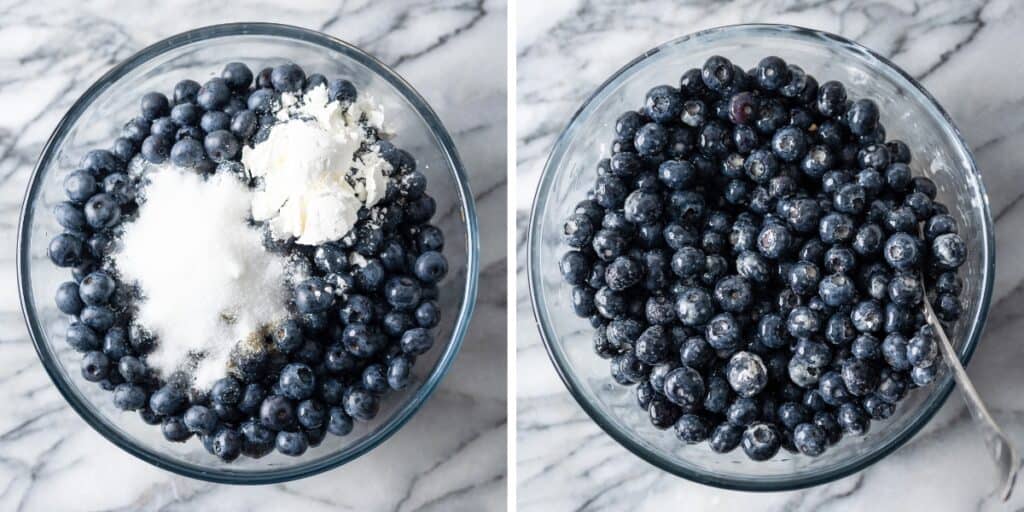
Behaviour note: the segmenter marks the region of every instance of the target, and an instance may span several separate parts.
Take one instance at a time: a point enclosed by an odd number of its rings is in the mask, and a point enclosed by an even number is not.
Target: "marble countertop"
[[[525,224],[540,171],[558,133],[581,103],[608,75],[642,52],[662,42],[706,27],[747,22],[779,22],[824,29],[857,40],[885,55],[919,79],[950,113],[973,150],[990,195],[998,242],[996,284],[986,332],[968,369],[975,383],[1011,436],[1024,447],[1024,396],[1020,392],[1024,347],[1018,338],[1024,323],[1024,242],[1021,231],[1024,226],[1024,182],[1019,178],[1024,152],[1024,54],[1018,51],[1024,31],[1024,6],[1011,0],[973,1],[918,0],[857,2],[848,0],[740,1],[651,1],[580,0],[568,2],[522,2],[518,3],[517,79],[518,178],[516,200],[519,233],[517,259],[518,281],[517,478],[519,509],[525,511],[622,510],[772,510],[1022,510],[1024,490],[1019,486],[1009,505],[993,497],[994,473],[956,391],[926,429],[894,454],[866,470],[830,484],[801,491],[767,494],[732,492],[706,487],[663,473],[635,457],[602,432],[577,405],[555,373],[539,339],[530,308],[525,275]]]
[[[55,0],[30,2],[0,1],[0,68],[6,70],[0,84],[0,224],[0,319],[0,386],[0,510],[301,510],[305,511],[370,510],[501,510],[506,502],[506,265],[505,261],[506,175],[506,104],[505,55],[506,6],[503,0],[402,1],[213,2],[170,0],[145,5],[124,2]],[[71,103],[102,73],[136,51],[167,36],[202,25],[237,21],[272,21],[313,28],[357,44],[393,67],[426,97],[451,132],[470,175],[480,219],[483,251],[479,299],[470,332],[452,369],[434,395],[403,430],[373,452],[348,465],[305,480],[271,486],[239,487],[211,484],[176,476],[131,457],[94,432],[66,405],[40,365],[28,337],[18,305],[14,259],[18,213],[29,175],[43,144]]]

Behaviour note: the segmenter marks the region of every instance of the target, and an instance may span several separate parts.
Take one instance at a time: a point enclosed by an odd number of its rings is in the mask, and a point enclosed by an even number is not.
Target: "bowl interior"
[[[475,293],[477,237],[471,197],[451,140],[432,111],[408,85],[380,63],[344,43],[310,31],[276,25],[249,24],[212,27],[176,36],[147,49],[106,75],[72,108],[43,153],[27,198],[22,223],[19,269],[26,317],[41,356],[58,386],[83,417],[111,440],[148,461],[194,477],[239,483],[278,481],[308,475],[358,457],[398,429],[423,402],[449,367],[465,332]],[[387,395],[375,421],[357,423],[356,429],[347,437],[328,436],[320,446],[295,459],[275,453],[257,460],[244,457],[228,465],[208,454],[196,438],[182,444],[165,442],[158,428],[144,424],[135,413],[124,413],[113,407],[111,395],[80,377],[80,356],[66,345],[63,334],[69,320],[54,307],[53,296],[58,284],[71,278],[67,270],[55,267],[46,256],[47,242],[61,230],[49,210],[63,198],[62,179],[89,149],[109,147],[125,122],[138,114],[139,98],[151,89],[169,94],[176,82],[187,77],[201,82],[219,73],[225,63],[238,60],[257,70],[289,60],[296,62],[308,72],[350,79],[363,95],[369,94],[384,106],[386,123],[396,135],[393,142],[415,156],[419,167],[428,177],[428,191],[437,200],[437,213],[432,222],[444,229],[450,271],[440,288],[441,322],[435,331],[437,342],[431,351],[419,357],[413,369],[414,383],[407,389]]]
[[[559,140],[547,164],[536,198],[530,228],[529,264],[531,293],[545,343],[562,378],[586,411],[618,441],[648,461],[675,474],[714,485],[753,490],[793,488],[824,482],[854,472],[889,453],[917,431],[939,407],[953,385],[945,374],[930,387],[910,394],[887,421],[873,422],[869,434],[860,438],[848,437],[816,459],[782,452],[768,463],[750,462],[739,449],[724,455],[712,453],[705,443],[687,447],[670,433],[651,427],[645,411],[636,407],[633,387],[621,387],[610,379],[608,363],[593,354],[589,322],[573,316],[570,306],[570,287],[561,281],[557,261],[567,248],[560,239],[561,224],[592,185],[597,161],[608,153],[616,117],[625,110],[639,108],[648,88],[662,84],[678,85],[679,76],[688,68],[700,66],[710,55],[721,54],[748,70],[766,55],[777,55],[804,68],[820,81],[838,80],[846,84],[851,98],[868,97],[878,101],[888,136],[906,141],[912,150],[914,175],[926,174],[937,182],[940,197],[957,220],[971,254],[961,271],[966,286],[962,296],[966,313],[948,335],[964,358],[968,357],[979,336],[990,298],[994,247],[988,202],[970,153],[941,109],[910,78],[864,48],[837,37],[794,27],[776,26],[737,26],[710,30],[667,43],[626,66],[603,85],[577,114]]]

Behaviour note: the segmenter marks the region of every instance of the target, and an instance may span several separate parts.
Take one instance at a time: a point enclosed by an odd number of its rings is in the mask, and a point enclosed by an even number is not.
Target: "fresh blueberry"
[[[769,423],[753,423],[745,431],[742,438],[742,447],[747,456],[753,460],[758,461],[762,461],[767,460],[775,456],[781,445],[781,436],[775,426]]]
[[[226,85],[232,90],[236,92],[243,92],[247,90],[252,83],[253,79],[253,74],[250,68],[243,63],[237,62],[231,62],[226,65],[221,73],[221,77]]]
[[[148,120],[152,120],[168,114],[170,110],[170,104],[168,98],[163,94],[156,92],[149,92],[142,96],[140,103],[141,112],[144,118]]]
[[[735,317],[727,312],[718,314],[709,320],[705,328],[705,336],[709,344],[718,351],[732,352],[738,348],[741,342],[741,329]]]
[[[219,110],[224,108],[228,103],[231,97],[231,89],[225,80],[219,77],[215,77],[206,82],[198,91],[196,100],[199,106],[208,111]]]
[[[293,298],[297,309],[302,313],[316,313],[325,311],[331,307],[334,303],[334,294],[326,290],[326,285],[323,280],[316,278],[310,278],[296,285],[293,291]]]
[[[644,105],[644,113],[652,120],[659,123],[664,123],[674,120],[680,113],[682,109],[682,99],[677,89],[667,85],[662,85],[652,89],[647,93]]]
[[[286,397],[295,400],[301,400],[311,396],[316,387],[316,378],[312,369],[307,365],[300,363],[291,363],[284,367],[281,373],[278,383],[282,394]]]
[[[185,412],[183,418],[184,424],[188,431],[193,433],[209,435],[214,433],[218,423],[218,416],[210,409],[201,405],[192,405]]]
[[[226,462],[230,462],[238,458],[241,454],[243,441],[241,436],[237,430],[231,428],[223,427],[211,438],[210,445],[210,451],[217,457]]]
[[[415,328],[407,331],[401,336],[401,347],[404,352],[410,355],[419,355],[428,351],[433,345],[434,340],[428,329],[420,328]]]
[[[705,390],[704,381],[700,374],[695,369],[684,366],[671,371],[665,376],[664,383],[663,392],[666,398],[673,403],[682,406],[691,405],[701,403],[704,397]]]
[[[354,418],[366,421],[374,418],[379,410],[380,405],[379,400],[376,396],[359,386],[347,388],[343,400],[344,411],[350,416]]]
[[[301,432],[279,431],[276,436],[275,446],[278,452],[285,455],[292,456],[299,456],[306,452],[309,446],[306,436]]]
[[[681,441],[687,444],[697,444],[707,439],[710,434],[710,426],[707,421],[701,416],[697,414],[683,414],[674,424],[676,437]]]
[[[730,359],[725,369],[729,385],[739,395],[743,397],[752,397],[761,392],[767,384],[768,378],[767,369],[759,356],[749,352],[737,352]]]
[[[780,159],[786,162],[794,162],[802,158],[807,150],[807,138],[804,132],[795,126],[787,126],[776,131],[772,137],[771,142],[772,152]]]
[[[955,269],[962,265],[966,259],[966,244],[958,234],[954,233],[948,233],[937,236],[932,242],[931,249],[933,262],[940,268],[946,270]]]

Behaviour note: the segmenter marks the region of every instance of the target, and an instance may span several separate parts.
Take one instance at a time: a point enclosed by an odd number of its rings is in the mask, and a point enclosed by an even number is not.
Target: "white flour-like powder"
[[[369,99],[363,99],[347,106],[329,99],[327,89],[321,84],[301,97],[284,93],[277,114],[279,121],[270,131],[267,139],[251,147],[243,148],[241,161],[253,176],[262,178],[263,184],[252,196],[252,215],[254,220],[267,222],[275,238],[284,239],[295,237],[298,244],[317,245],[342,238],[356,225],[359,208],[370,208],[383,198],[386,190],[390,165],[374,150],[356,155],[361,146],[372,142],[360,120],[379,132],[383,132],[383,111]]]
[[[147,200],[141,205],[137,220],[126,224],[114,262],[124,281],[138,283],[143,295],[135,321],[157,336],[156,350],[147,357],[148,364],[165,375],[179,369],[191,370],[196,388],[205,389],[227,374],[230,353],[237,343],[261,332],[263,328],[287,316],[286,260],[263,249],[260,232],[248,224],[252,192],[228,173],[218,173],[205,180],[191,171],[166,166],[146,173],[150,183],[142,190]]]

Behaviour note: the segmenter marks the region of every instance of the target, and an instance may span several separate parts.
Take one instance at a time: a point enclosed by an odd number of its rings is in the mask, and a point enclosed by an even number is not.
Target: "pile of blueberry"
[[[177,83],[172,98],[152,91],[141,98],[141,116],[128,122],[110,150],[91,150],[63,182],[67,200],[56,205],[53,212],[64,231],[51,240],[47,253],[54,264],[72,270],[73,280],[60,285],[55,295],[58,308],[73,318],[65,333],[69,346],[82,353],[81,376],[112,392],[114,404],[122,410],[137,410],[146,423],[160,425],[167,440],[181,442],[198,435],[209,452],[228,462],[242,455],[259,458],[275,450],[294,457],[319,444],[327,432],[343,437],[353,429],[353,420],[370,420],[377,414],[382,394],[407,387],[416,357],[430,349],[434,341],[430,330],[439,323],[438,283],[447,273],[442,230],[428,223],[437,208],[434,199],[425,193],[426,179],[408,153],[381,139],[372,143],[393,168],[386,196],[371,212],[363,209],[350,237],[311,248],[265,237],[268,250],[284,253],[307,266],[308,279],[294,285],[290,318],[268,333],[261,347],[233,353],[229,374],[204,392],[191,387],[187,374],[158,375],[146,364],[146,355],[160,342],[132,321],[138,291],[118,281],[116,269],[108,257],[121,225],[138,215],[140,178],[127,172],[129,162],[138,155],[152,163],[171,162],[207,175],[214,172],[245,173],[239,161],[242,146],[260,141],[275,122],[271,109],[282,92],[300,93],[325,84],[333,101],[353,102],[358,90],[347,80],[328,81],[320,74],[307,75],[291,62],[253,74],[245,64],[233,63],[203,85],[189,79]],[[351,252],[360,254],[366,265],[349,265]]]
[[[843,83],[832,81],[821,84],[797,66],[769,56],[748,72],[719,55],[682,74],[678,87],[662,85],[648,91],[642,109],[625,112],[617,119],[610,157],[598,162],[595,184],[564,225],[564,239],[571,248],[560,260],[561,274],[572,287],[571,304],[576,314],[591,321],[595,353],[610,361],[612,378],[621,385],[635,386],[637,402],[660,430],[673,427],[679,440],[690,445],[707,440],[713,451],[726,454],[740,445],[752,460],[769,460],[782,448],[815,457],[846,435],[865,435],[872,420],[886,419],[910,389],[932,383],[941,364],[934,335],[923,316],[922,300],[930,300],[942,322],[955,322],[961,314],[962,282],[956,272],[966,258],[966,246],[945,206],[936,201],[936,184],[926,177],[911,175],[909,146],[899,140],[886,140],[877,104],[869,99],[848,99]]]

